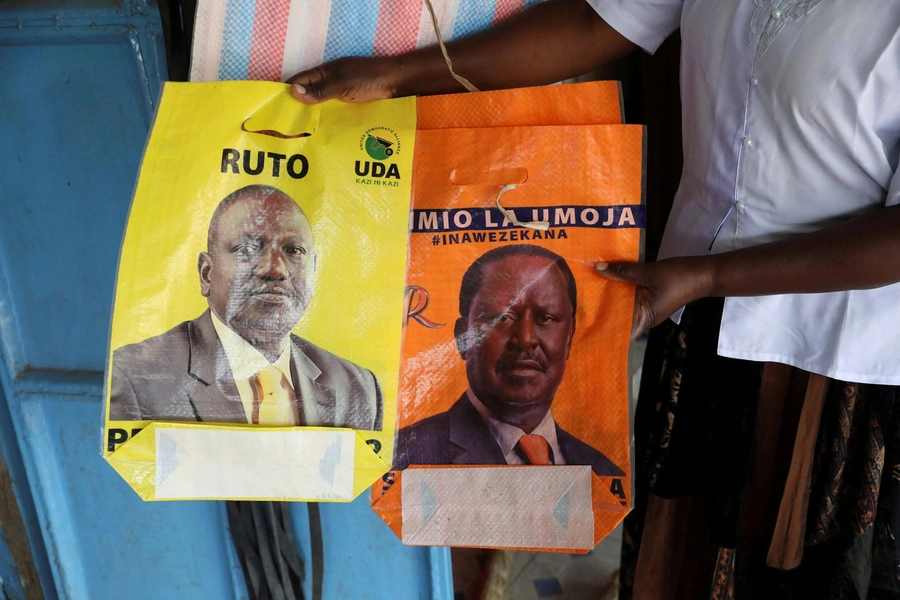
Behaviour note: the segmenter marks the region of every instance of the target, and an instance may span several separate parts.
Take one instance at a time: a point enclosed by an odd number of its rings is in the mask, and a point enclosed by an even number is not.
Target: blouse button
[[[750,78],[750,82],[752,86],[757,86],[759,83],[759,79],[757,76],[753,76]]]
[[[740,211],[743,211],[745,207],[744,203],[741,201],[739,201],[735,203],[735,207]]]
[[[781,10],[776,8],[772,10],[771,15],[773,19],[780,19],[782,15],[782,11]]]
[[[752,146],[754,142],[753,141],[750,137],[743,137],[742,142],[743,146],[748,147],[748,148]]]

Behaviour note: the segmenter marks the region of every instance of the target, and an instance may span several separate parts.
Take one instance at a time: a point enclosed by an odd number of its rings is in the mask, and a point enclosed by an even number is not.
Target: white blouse
[[[660,251],[660,258],[723,252],[809,232],[873,210],[900,203],[900,3],[896,0],[588,0],[598,13],[621,34],[651,54],[680,25],[682,40],[681,74],[684,168]],[[839,379],[864,383],[900,385],[900,283],[872,290],[737,298],[726,299],[718,347],[719,355],[750,360],[780,362]]]

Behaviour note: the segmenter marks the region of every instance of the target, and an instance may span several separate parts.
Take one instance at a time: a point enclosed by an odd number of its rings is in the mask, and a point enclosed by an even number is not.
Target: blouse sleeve
[[[684,0],[587,0],[594,10],[611,26],[626,38],[639,46],[652,55],[665,39],[679,27]]]

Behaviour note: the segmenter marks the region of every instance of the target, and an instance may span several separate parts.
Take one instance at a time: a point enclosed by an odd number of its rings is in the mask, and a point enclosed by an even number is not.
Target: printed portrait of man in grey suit
[[[373,430],[382,429],[383,397],[374,373],[290,333],[303,316],[313,296],[316,267],[316,251],[310,223],[300,206],[284,192],[270,186],[250,185],[228,195],[218,205],[209,222],[206,252],[199,253],[198,268],[200,291],[210,307],[203,314],[160,335],[113,351],[109,420],[153,420],[259,424],[269,426],[329,426]]]
[[[560,428],[550,411],[561,383],[572,346],[577,305],[577,288],[575,278],[564,258],[543,247],[525,244],[504,246],[490,250],[474,261],[463,276],[459,296],[459,313],[454,332],[459,356],[465,361],[468,387],[448,410],[415,423],[399,431],[393,468],[404,469],[411,464],[489,464],[588,465],[599,476],[622,476],[624,472],[599,451]],[[583,407],[591,404],[576,398]]]

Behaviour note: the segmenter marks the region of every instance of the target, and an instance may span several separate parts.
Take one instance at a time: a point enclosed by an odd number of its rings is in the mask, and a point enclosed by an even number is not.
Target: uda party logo
[[[355,171],[357,178],[357,183],[371,185],[370,184],[396,186],[396,182],[389,182],[385,180],[391,179],[400,180],[399,168],[395,162],[385,162],[401,153],[401,142],[399,137],[392,129],[385,127],[374,127],[367,130],[360,138],[359,149],[365,152],[367,156],[374,160],[356,160],[355,165]]]
[[[400,139],[392,129],[383,127],[374,127],[366,131],[361,138],[360,143],[360,148],[365,150],[369,157],[378,161],[384,161],[400,151]]]

